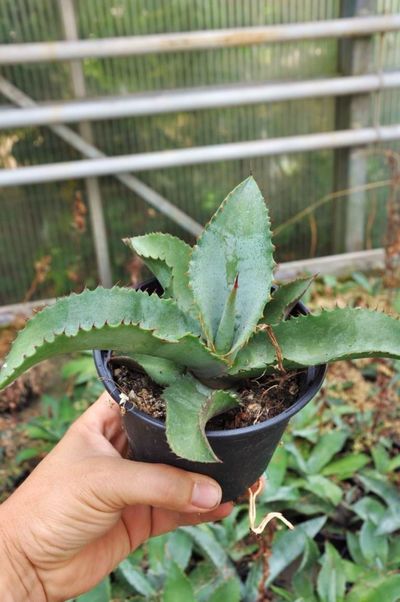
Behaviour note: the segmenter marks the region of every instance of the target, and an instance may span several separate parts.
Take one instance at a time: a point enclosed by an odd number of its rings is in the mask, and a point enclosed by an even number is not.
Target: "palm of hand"
[[[219,519],[229,514],[232,504],[224,504],[209,512],[195,508],[189,503],[193,481],[189,481],[186,473],[170,467],[137,463],[122,458],[127,444],[125,434],[122,430],[118,408],[110,406],[103,395],[71,428],[62,440],[37,468],[28,479],[4,505],[12,515],[13,527],[19,534],[16,543],[27,559],[42,584],[48,600],[64,600],[86,591],[93,587],[133,550],[151,536],[156,536],[184,525]]]

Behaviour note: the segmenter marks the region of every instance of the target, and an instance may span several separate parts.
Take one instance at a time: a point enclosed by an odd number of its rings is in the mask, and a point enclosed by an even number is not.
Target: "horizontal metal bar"
[[[75,42],[65,41],[0,45],[0,64],[9,64],[81,59],[85,58],[121,56],[221,48],[279,42],[313,39],[361,36],[381,32],[400,30],[400,14],[387,15],[276,25],[225,29],[110,38],[80,40]]]
[[[316,274],[327,274],[344,275],[359,270],[367,271],[384,269],[384,249],[376,249],[372,250],[313,258],[314,259],[305,259],[279,264],[274,278],[279,281],[291,280],[297,276],[305,273]],[[55,303],[56,299],[52,298],[23,303],[13,304],[4,306],[0,306],[0,326],[4,326],[12,322],[16,315],[23,315],[29,317],[38,309]]]
[[[376,128],[367,128],[270,139],[231,143],[180,149],[119,156],[77,161],[64,162],[12,169],[0,170],[0,187],[64,180],[142,171],[189,165],[209,163],[260,156],[267,156],[280,154],[365,145],[382,141],[400,140],[400,124]]]
[[[279,264],[274,278],[281,281],[294,279],[300,275],[308,273],[311,274],[322,274],[343,275],[350,274],[356,270],[371,271],[380,270],[384,269],[384,263],[385,253],[383,248],[371,250],[346,253],[329,256],[305,259]]]
[[[26,127],[85,121],[171,113],[179,111],[189,111],[222,107],[237,106],[267,102],[291,100],[315,97],[335,96],[365,93],[385,89],[400,87],[400,71],[379,75],[375,74],[304,81],[266,84],[228,86],[215,88],[205,88],[167,91],[159,93],[141,94],[124,97],[110,97],[91,100],[53,103],[29,108],[8,109],[6,106],[0,113],[0,129],[9,129],[19,127]]]
[[[177,223],[184,229],[193,235],[198,236],[202,229],[200,224],[176,206],[136,177],[128,173],[122,174],[115,174],[115,178],[140,197],[147,203],[166,216]],[[54,133],[68,144],[80,152],[85,156],[92,159],[106,157],[106,155],[96,147],[86,141],[77,133],[70,128],[64,125],[49,125],[49,127]],[[0,93],[13,102],[23,107],[35,107],[36,105],[32,99],[4,78],[0,76]]]

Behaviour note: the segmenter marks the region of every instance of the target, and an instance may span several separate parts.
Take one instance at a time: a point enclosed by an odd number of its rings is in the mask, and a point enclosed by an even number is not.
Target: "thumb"
[[[182,512],[206,512],[215,508],[220,504],[222,493],[220,486],[217,482],[206,476],[161,464],[144,463],[118,458],[109,458],[101,457],[101,464],[90,471],[88,476],[89,480],[88,485],[97,498],[114,510],[138,504],[144,504],[165,509]]]

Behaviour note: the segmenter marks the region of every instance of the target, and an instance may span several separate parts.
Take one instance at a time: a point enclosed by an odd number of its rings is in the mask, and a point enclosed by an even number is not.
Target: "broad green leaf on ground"
[[[111,588],[109,576],[103,580],[94,588],[90,591],[80,596],[76,599],[76,602],[111,602]]]
[[[399,569],[400,565],[400,539],[399,537],[395,537],[391,539],[389,547],[389,566],[394,568]]]
[[[168,535],[164,534],[156,537],[151,538],[145,543],[145,548],[147,555],[148,564],[151,571],[159,575],[164,575],[166,570],[165,561],[165,551],[168,540]]]
[[[378,568],[384,566],[388,559],[389,545],[387,535],[378,535],[376,526],[372,521],[368,520],[362,524],[359,538],[361,551],[364,557],[369,564],[374,565]]]
[[[395,512],[392,507],[389,512],[386,513],[377,529],[377,533],[381,535],[386,534],[394,533],[396,531],[400,529],[400,507],[398,512]]]
[[[34,316],[18,335],[0,372],[0,388],[4,387],[30,367],[45,359],[55,355],[88,349],[111,349],[122,352],[136,352],[167,358],[198,371],[214,369],[216,374],[220,374],[223,363],[208,350],[201,342],[193,329],[193,322],[186,317],[172,300],[160,298],[156,295],[148,295],[141,291],[115,287],[108,289],[100,288],[63,298]]]
[[[140,256],[148,267],[154,274],[168,296],[173,297],[181,309],[193,315],[194,305],[192,292],[189,286],[188,268],[192,250],[190,246],[180,239],[169,234],[161,233],[150,233],[150,234],[124,239],[125,243]]]
[[[235,578],[230,578],[230,579],[222,583],[209,598],[209,602],[240,602],[241,599],[240,594],[240,588],[238,580]]]
[[[291,455],[292,465],[289,459],[289,464],[299,472],[306,474],[308,471],[306,460],[304,457],[300,448],[295,441],[290,441],[292,442],[287,443],[285,447],[286,451]]]
[[[365,566],[361,566],[349,560],[342,559],[342,563],[345,575],[346,581],[350,583],[355,583],[362,579],[367,571],[370,569],[366,569]]]
[[[189,579],[176,563],[171,562],[164,587],[163,598],[163,602],[196,602],[196,601],[192,585]]]
[[[292,584],[295,595],[293,602],[316,602],[316,598],[315,593],[314,584],[310,577],[309,571],[305,570],[300,573],[295,574],[293,578]]]
[[[279,602],[298,602],[298,597],[294,593],[288,592],[286,588],[281,587],[274,585],[269,586],[269,590],[275,594],[274,601]]]
[[[182,530],[190,536],[201,551],[225,577],[234,574],[233,567],[231,562],[226,552],[214,536],[212,532],[207,525],[202,525],[195,527],[183,527]]]
[[[328,501],[335,506],[339,504],[343,496],[343,492],[341,488],[328,479],[320,475],[310,475],[301,485],[303,488],[324,500]]]
[[[209,602],[210,597],[219,586],[223,579],[220,573],[209,559],[197,561],[194,567],[189,574],[189,578],[192,584],[197,602]]]
[[[362,520],[366,521],[370,521],[376,526],[380,525],[384,517],[387,510],[378,500],[370,496],[365,496],[358,500],[351,508]]]
[[[371,491],[380,497],[389,507],[392,511],[393,515],[400,515],[400,494],[397,488],[377,473],[367,470],[358,476],[358,478],[368,491]]]
[[[284,502],[293,502],[298,500],[303,496],[299,489],[297,485],[282,486],[272,490],[268,488],[268,480],[267,485],[259,499],[261,503]]]
[[[321,516],[296,525],[294,530],[289,530],[282,532],[279,536],[275,538],[272,548],[272,555],[270,559],[270,573],[267,581],[267,585],[274,581],[279,574],[303,553],[306,543],[307,537],[312,538],[320,531],[326,522],[327,516]]]
[[[304,366],[311,366],[339,360],[377,356],[382,357],[400,358],[400,320],[381,313],[359,308],[327,310],[317,315],[301,316],[284,321],[273,327],[273,330],[283,357],[283,365],[288,369]],[[272,369],[276,361],[275,351],[267,333],[259,332],[254,336],[246,347],[239,352],[229,373],[240,377],[256,375],[265,370]]]
[[[328,542],[325,545],[325,553],[322,559],[322,567],[318,575],[317,582],[317,589],[321,602],[343,602],[345,592],[346,582],[343,564],[342,560],[336,549]]]
[[[400,574],[391,574],[386,575],[379,575],[371,579],[366,579],[355,585],[346,597],[346,602],[399,602],[400,598]]]
[[[348,437],[348,433],[343,430],[335,430],[324,434],[319,438],[318,442],[312,451],[307,461],[307,472],[311,474],[319,473],[324,466],[342,449]]]
[[[216,390],[206,387],[188,374],[178,379],[164,390],[162,396],[167,403],[166,426],[167,440],[173,452],[178,455],[194,461],[207,462],[218,462],[219,460],[212,449],[205,434],[205,428],[207,423],[212,417],[237,405],[239,399],[233,394],[224,390]]]
[[[363,555],[361,549],[360,543],[359,536],[351,531],[347,530],[346,533],[346,541],[349,552],[351,557],[355,563],[361,566],[366,566],[366,560]]]
[[[307,277],[283,284],[279,285],[279,288],[273,292],[272,297],[265,307],[264,311],[263,322],[272,325],[278,323],[288,315],[294,306],[304,294],[314,279],[314,277]]]
[[[263,572],[262,564],[261,559],[256,559],[250,567],[250,569],[247,575],[244,587],[244,600],[247,602],[257,602],[259,599],[259,585],[262,578]]]
[[[378,444],[371,449],[371,454],[373,458],[374,462],[376,468],[379,472],[384,473],[388,472],[390,468],[390,457],[388,453],[382,444]]]
[[[389,466],[389,472],[395,471],[396,470],[400,468],[400,455],[390,459]]]
[[[320,552],[317,543],[311,538],[307,537],[305,543],[303,555],[299,566],[296,572],[299,573],[309,573],[310,568],[314,565],[320,556]]]
[[[121,577],[127,584],[137,592],[145,596],[149,596],[153,595],[157,592],[149,581],[143,571],[139,567],[135,566],[127,559],[120,563],[117,569],[117,575]]]
[[[169,534],[165,549],[165,553],[167,557],[175,561],[182,570],[186,569],[191,557],[193,544],[189,535],[180,529]]]
[[[20,464],[29,459],[37,457],[40,453],[40,450],[37,448],[25,448],[16,454],[15,460],[16,464]]]
[[[205,228],[193,250],[189,270],[189,276],[194,298],[200,313],[200,320],[209,344],[213,344],[228,298],[236,278],[238,276],[238,288],[236,298],[236,318],[231,352],[238,349],[249,339],[263,313],[264,307],[270,295],[274,265],[269,216],[262,194],[253,178],[249,177],[230,193]]]
[[[287,452],[284,447],[278,446],[272,458],[267,470],[266,475],[267,481],[263,492],[267,492],[267,490],[275,490],[280,487],[283,483],[284,478],[286,473],[287,465]]]
[[[339,479],[345,479],[351,477],[367,464],[370,462],[370,458],[367,454],[361,453],[353,453],[345,456],[337,460],[331,462],[322,469],[322,475],[327,476],[334,476]]]

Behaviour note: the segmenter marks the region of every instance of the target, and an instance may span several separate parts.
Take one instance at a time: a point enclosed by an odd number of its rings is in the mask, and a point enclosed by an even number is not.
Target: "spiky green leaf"
[[[166,386],[172,384],[178,377],[182,375],[184,371],[184,367],[175,363],[171,360],[161,357],[157,357],[145,354],[133,353],[120,356],[113,357],[114,363],[122,364],[129,367],[142,369],[153,381],[162,386]]]
[[[184,311],[190,313],[194,312],[193,294],[189,286],[188,268],[192,249],[190,246],[180,239],[169,234],[161,233],[151,233],[146,235],[133,237],[124,239],[125,244],[139,255],[148,267],[154,274],[160,283],[167,295],[175,299],[179,307]]]
[[[145,292],[122,288],[104,289],[100,287],[93,291],[87,291],[61,299],[34,316],[19,334],[0,372],[0,389],[6,386],[26,370],[37,363],[54,355],[89,349],[107,349],[148,354],[172,360],[178,364],[194,369],[199,374],[209,375],[210,371],[219,375],[224,364],[203,345],[193,328],[193,322],[184,315],[172,300],[161,299],[156,295],[149,295]]]
[[[276,324],[289,315],[290,311],[305,293],[314,279],[314,276],[311,277],[303,278],[280,285],[274,292],[271,299],[267,304],[264,311],[263,322],[271,325]]]
[[[232,346],[234,335],[236,317],[236,302],[238,286],[238,276],[236,278],[231,291],[226,301],[225,307],[223,311],[220,323],[218,327],[215,339],[215,345],[216,351],[220,354],[226,354]]]
[[[167,439],[172,451],[178,455],[194,461],[207,462],[218,462],[219,460],[212,449],[205,434],[205,428],[207,423],[212,417],[233,407],[238,403],[237,397],[232,393],[228,391],[210,389],[189,375],[187,375],[178,379],[163,392],[163,397],[167,403],[166,424]]]
[[[210,346],[214,343],[224,310],[235,279],[238,274],[238,289],[236,299],[236,316],[232,352],[240,348],[249,338],[262,315],[264,307],[269,298],[274,265],[269,216],[262,194],[253,178],[249,177],[229,194],[206,227],[193,251],[189,267],[190,284],[193,290],[194,298],[200,312],[200,318],[206,338]]]
[[[284,360],[284,366],[289,369],[304,366],[311,366],[334,361],[367,357],[381,357],[400,358],[400,320],[384,314],[364,309],[351,308],[324,311],[318,315],[301,316],[284,321],[273,327],[274,332]],[[229,373],[238,376],[256,375],[268,369],[272,370],[276,361],[275,350],[268,336],[263,332],[259,332],[249,343],[247,347],[240,351]]]

